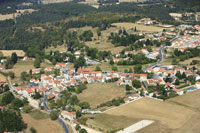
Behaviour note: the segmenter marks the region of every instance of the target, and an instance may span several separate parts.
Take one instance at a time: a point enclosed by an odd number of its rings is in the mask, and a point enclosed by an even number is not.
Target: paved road
[[[161,47],[160,46],[159,53],[159,57],[160,57],[158,61],[154,64],[148,67],[144,68],[144,72],[145,71],[150,68],[154,67],[162,62],[163,62],[164,58],[163,57],[163,52],[162,54],[163,49],[167,46],[165,45]],[[176,37],[169,41],[172,42],[176,40],[182,36],[177,35]],[[142,83],[144,87],[145,89],[146,87],[146,85],[144,81],[142,81]]]
[[[144,72],[145,71],[150,68],[154,67],[162,62],[163,62],[164,57],[163,59],[163,52],[162,54],[163,49],[167,46],[165,45],[161,47],[160,46],[159,53],[159,57],[160,57],[158,61],[154,64],[148,67],[144,68]],[[171,40],[169,41],[172,42],[181,37],[182,36],[177,36]]]
[[[69,131],[66,125],[63,120],[58,117],[57,119],[62,126],[65,131],[65,133],[69,133]],[[48,112],[49,114],[51,111],[48,107],[46,103],[48,95],[47,97],[47,94],[45,94],[43,99],[43,103],[44,107]]]

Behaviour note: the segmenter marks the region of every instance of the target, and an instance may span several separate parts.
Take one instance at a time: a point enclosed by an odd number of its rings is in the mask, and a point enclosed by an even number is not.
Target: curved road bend
[[[162,50],[167,46],[165,45],[161,47],[160,47],[159,51],[159,55],[160,57],[158,61],[154,64],[148,67],[144,68],[144,72],[145,71],[150,68],[151,68],[161,63],[162,61],[163,63],[163,55]],[[172,42],[176,40],[182,36],[177,35],[176,37],[169,41]],[[144,81],[142,81],[142,83],[144,87],[145,89],[146,87],[146,85]]]
[[[65,131],[65,133],[69,133],[69,131],[66,125],[63,120],[58,117],[57,119],[62,126]],[[44,107],[48,112],[49,114],[51,111],[48,107],[46,103],[47,97],[46,93],[44,96],[43,103]]]

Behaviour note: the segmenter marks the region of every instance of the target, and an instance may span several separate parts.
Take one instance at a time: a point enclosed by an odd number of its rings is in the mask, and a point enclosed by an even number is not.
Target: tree
[[[128,85],[126,85],[126,91],[130,91],[131,89],[132,88]]]
[[[79,132],[80,133],[88,133],[86,129],[82,128]]]
[[[101,35],[101,32],[99,28],[97,29],[97,33],[98,39]]]
[[[16,110],[19,110],[19,108],[24,106],[23,102],[19,99],[17,98],[16,98],[11,102],[12,107]]]
[[[31,126],[30,131],[32,133],[37,133],[36,129],[32,127]]]
[[[81,56],[75,61],[74,66],[74,68],[79,69],[77,68],[82,67],[86,65],[86,62],[83,56]]]
[[[143,65],[138,64],[134,66],[134,73],[143,73],[142,66]]]
[[[77,120],[80,116],[81,118],[81,114],[82,115],[80,110],[79,110],[77,111],[76,112],[76,118]]]
[[[112,71],[118,71],[118,68],[116,66],[112,66]]]
[[[71,102],[72,100],[72,104],[77,104],[79,101],[76,95],[73,95],[72,98]]]
[[[14,80],[15,76],[14,72],[10,71],[9,70],[8,75],[12,80],[13,78]]]
[[[182,79],[182,76],[179,70],[176,74],[176,76],[178,79]]]
[[[37,58],[34,62],[34,67],[36,68],[40,68],[40,62]]]
[[[78,123],[75,128],[76,130],[77,131],[81,129],[81,127]]]
[[[100,66],[96,66],[95,72],[96,71],[101,71],[101,70]]]
[[[58,118],[58,114],[57,111],[51,111],[50,116],[51,120],[56,120]]]
[[[21,80],[26,81],[29,79],[29,76],[27,72],[22,72],[21,75]]]
[[[4,132],[16,132],[21,131],[25,128],[25,124],[22,119],[21,114],[18,112],[12,111],[8,109],[1,111],[0,112],[0,131],[1,133]]]
[[[16,52],[14,52],[13,54],[12,52],[11,58],[11,62],[13,62],[13,64],[16,64],[18,59]]]
[[[144,89],[141,89],[140,92],[140,96],[143,97],[144,95]]]
[[[82,109],[90,109],[90,104],[87,102],[83,102],[79,103],[79,105],[81,108]]]
[[[141,87],[141,85],[140,81],[135,79],[135,80],[132,81],[132,83],[133,87],[137,88],[137,89]]]
[[[111,59],[109,63],[111,64],[109,65],[111,65],[115,64],[114,63],[113,59],[112,61]]]
[[[10,104],[14,99],[14,94],[13,96],[12,92],[7,92],[3,93],[3,94],[0,101],[0,105],[3,106]]]

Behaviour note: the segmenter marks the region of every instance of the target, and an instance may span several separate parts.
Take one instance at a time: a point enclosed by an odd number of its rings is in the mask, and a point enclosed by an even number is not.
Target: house
[[[195,86],[199,89],[200,89],[200,82],[196,82]]]
[[[56,97],[55,96],[53,93],[52,93],[47,96],[51,99]]]
[[[33,69],[32,72],[32,74],[39,74],[40,73],[40,69]]]
[[[64,119],[67,119],[71,121],[76,119],[76,112],[73,112],[63,111],[62,110],[61,115]]]
[[[173,89],[173,90],[176,94],[181,95],[183,95],[184,92],[181,90],[174,88]]]
[[[128,98],[132,100],[136,100],[140,97],[139,94],[133,94],[128,97]]]
[[[46,72],[51,72],[53,69],[53,67],[47,67],[43,70]]]
[[[58,69],[66,67],[65,63],[57,63],[55,66],[56,69]]]

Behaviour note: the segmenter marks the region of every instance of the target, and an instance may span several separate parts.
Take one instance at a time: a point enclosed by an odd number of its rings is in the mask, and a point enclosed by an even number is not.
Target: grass
[[[88,66],[86,67],[95,69],[97,67],[95,66],[99,66],[102,70],[107,71],[112,71],[112,65],[111,65],[107,62],[103,62],[103,63],[99,65],[95,65]],[[133,70],[134,65],[121,65],[117,66],[119,65],[113,65],[116,66],[118,69],[118,71],[124,72],[125,69],[129,70],[129,68],[133,68],[131,69]]]
[[[119,130],[123,128],[125,128],[133,124],[134,123],[138,122],[138,119],[136,119],[124,116],[123,115],[119,116],[107,114],[96,114],[98,115],[94,115],[94,119],[89,119],[87,120],[87,124],[88,126],[93,128],[97,130],[99,130],[99,129],[104,132],[115,131],[115,130]]]
[[[188,65],[193,61],[191,60],[196,60],[200,61],[200,58],[198,57],[193,57],[195,58],[191,58],[184,61],[181,61],[180,64],[184,65]]]
[[[38,110],[35,110],[29,113],[28,114],[33,118],[36,120],[41,120],[49,118],[49,115]]]
[[[62,127],[57,121],[53,121],[48,118],[44,119],[36,119],[34,118],[29,114],[22,113],[22,117],[24,121],[27,125],[27,127],[25,131],[25,132],[29,133],[30,132],[30,128],[32,127],[35,128],[38,133],[64,133],[64,131]]]
[[[189,84],[184,84],[175,88],[179,89],[189,86]]]
[[[178,103],[183,104],[183,105],[191,107],[196,109],[200,109],[200,99],[199,94],[200,96],[200,90],[195,90],[197,91],[190,92],[180,96],[173,98],[169,99],[169,101],[174,101]]]
[[[2,52],[4,57],[6,57],[10,56],[10,58],[12,54],[14,51],[17,55],[18,56],[22,57],[25,56],[25,52],[22,50],[0,50],[0,52]]]
[[[181,103],[171,100],[170,101],[170,102],[178,105],[191,108],[191,107]]]
[[[82,93],[78,95],[78,99],[82,102],[88,102],[92,108],[95,108],[96,106],[111,100],[114,98],[123,97],[125,96],[125,89],[122,87],[117,86],[117,84],[115,83],[94,83],[92,84],[87,84],[87,89],[82,92]]]
[[[12,69],[11,69],[2,70],[2,72],[6,72],[13,71],[15,73],[15,77],[16,77],[14,81],[16,81],[20,80],[21,73],[25,71],[29,71],[29,70],[34,68],[33,63],[35,61],[31,60],[25,61],[19,60],[18,61],[14,66]]]
[[[179,106],[175,104],[168,102],[163,102],[161,101],[148,98],[143,98],[141,99],[136,101],[105,112],[102,114],[107,114],[113,116],[122,116],[130,118],[134,120],[139,120],[137,121],[144,120],[151,120],[155,121],[156,126],[151,126],[146,127],[146,131],[160,132],[160,129],[165,130],[162,132],[166,132],[170,130],[173,130],[181,128],[188,120],[194,116],[196,112],[190,109],[183,106]],[[118,121],[118,123],[116,123],[113,121],[114,122],[110,122],[110,126],[118,126],[118,128],[124,128],[123,126],[125,122],[123,121]],[[102,119],[96,116],[94,120],[97,124]],[[107,119],[104,119],[104,123],[107,123]],[[135,123],[136,122],[131,122],[133,123],[128,123],[131,125]],[[110,129],[106,127],[105,127],[108,131]],[[95,127],[95,122],[94,125]]]
[[[124,28],[128,30],[132,29],[132,28],[136,27],[137,31],[144,32],[159,32],[163,31],[164,28],[155,26],[149,26],[133,23],[121,22],[123,23],[113,23],[112,25],[116,26],[120,28]]]
[[[66,50],[66,49],[65,45],[61,45],[60,47],[59,44],[56,48],[52,46],[46,49],[45,48],[45,53],[48,54],[50,53],[50,51],[56,52],[54,51],[65,52]]]

